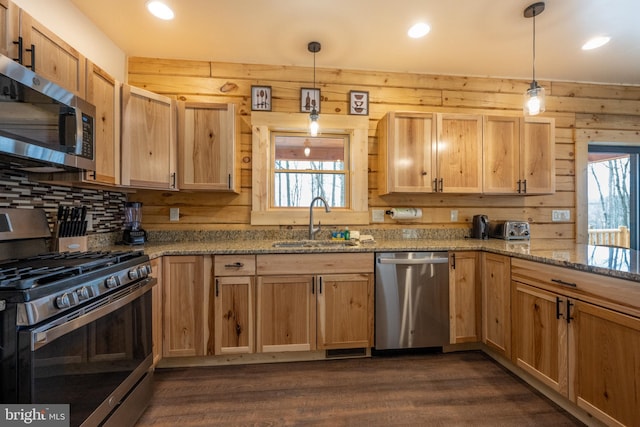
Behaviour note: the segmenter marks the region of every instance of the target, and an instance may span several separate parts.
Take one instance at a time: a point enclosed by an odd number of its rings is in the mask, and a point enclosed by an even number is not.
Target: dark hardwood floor
[[[150,405],[139,421],[136,427],[153,426],[181,427],[204,426],[290,426],[297,425],[364,426],[575,426],[584,425],[481,352],[449,353],[306,362],[215,367],[205,367],[156,370],[154,394]]]

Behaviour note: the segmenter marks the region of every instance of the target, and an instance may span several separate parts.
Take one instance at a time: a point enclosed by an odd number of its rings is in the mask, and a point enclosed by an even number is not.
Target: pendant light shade
[[[533,18],[533,46],[532,77],[532,81],[529,88],[524,95],[523,112],[525,116],[531,116],[539,114],[545,111],[545,91],[543,87],[539,86],[535,78],[535,63],[536,51],[535,44],[536,40],[535,29],[535,17],[544,11],[545,6],[545,2],[537,2],[527,7],[524,11],[524,16],[527,18]]]
[[[319,114],[317,110],[315,105],[314,105],[310,114],[309,119],[310,119],[309,126],[309,131],[310,135],[314,137],[318,135],[319,127],[318,118],[319,120]],[[314,41],[308,43],[308,50],[313,53],[313,87],[315,91],[315,75],[316,69],[315,58],[315,54],[320,51],[321,47],[321,43]]]

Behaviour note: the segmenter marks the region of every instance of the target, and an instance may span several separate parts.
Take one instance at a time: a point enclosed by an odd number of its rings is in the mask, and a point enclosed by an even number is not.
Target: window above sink
[[[324,225],[369,224],[368,199],[368,143],[369,121],[367,117],[323,114],[321,132],[316,138],[308,134],[308,115],[303,113],[282,113],[253,111],[251,116],[252,134],[252,199],[251,225],[307,225],[309,221],[309,202],[314,196],[323,195],[332,206],[331,213],[317,211],[317,218]],[[286,173],[289,177],[290,183],[297,179],[297,184],[302,186],[297,200],[285,200],[291,190],[275,189],[278,182],[286,188]],[[342,187],[341,193],[332,197],[329,193],[334,182]],[[303,182],[303,175],[314,177],[306,183]],[[308,145],[309,160],[303,160]],[[279,161],[289,161],[288,165],[278,164]]]

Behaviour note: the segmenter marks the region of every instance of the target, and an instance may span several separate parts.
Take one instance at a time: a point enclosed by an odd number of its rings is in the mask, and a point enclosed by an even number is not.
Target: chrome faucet
[[[318,227],[314,227],[313,222],[313,209],[314,203],[318,200],[322,201],[325,206],[325,210],[327,213],[331,211],[330,207],[325,199],[321,196],[317,196],[311,201],[310,206],[310,211],[309,234],[309,240],[314,240],[316,233],[321,230],[321,225],[319,221]]]

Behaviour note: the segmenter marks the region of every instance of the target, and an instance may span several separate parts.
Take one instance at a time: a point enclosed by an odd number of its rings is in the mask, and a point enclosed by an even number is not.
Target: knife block
[[[78,236],[74,237],[63,237],[55,239],[55,246],[54,250],[58,252],[82,252],[88,250],[88,240],[87,236]]]

